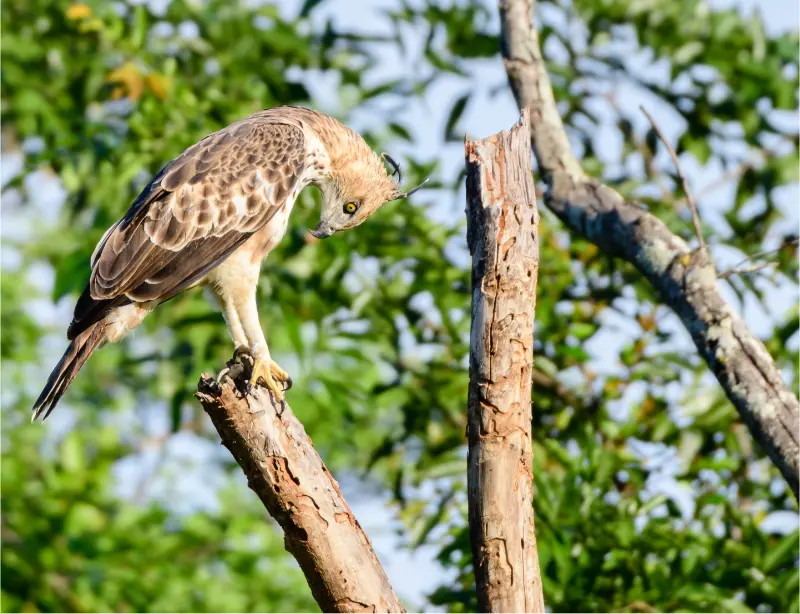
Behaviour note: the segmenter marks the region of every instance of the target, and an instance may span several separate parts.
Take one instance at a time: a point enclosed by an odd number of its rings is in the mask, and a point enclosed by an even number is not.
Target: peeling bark
[[[200,380],[197,396],[217,429],[222,441],[242,468],[248,480],[248,485],[259,497],[269,513],[280,524],[285,534],[285,547],[296,559],[305,575],[313,595],[323,612],[404,612],[368,539],[343,497],[335,480],[326,468],[301,424],[286,403],[275,404],[267,391],[259,386],[251,394],[243,395],[244,385],[240,372],[235,381],[227,379],[221,388],[206,374]]]
[[[585,175],[571,148],[557,108],[533,23],[534,0],[503,0],[500,4],[501,28],[501,47],[510,85],[520,108],[530,109],[532,148],[547,189],[544,202],[570,230],[586,237],[606,253],[632,263],[659,292],[665,304],[673,309],[689,332],[697,348],[754,437],[783,475],[797,498],[799,482],[800,448],[800,405],[786,384],[765,347],[722,297],[714,267],[704,250],[693,250],[661,221],[636,204],[628,202],[616,191]]]
[[[480,612],[545,612],[534,529],[532,452],[531,434],[532,408],[533,333],[538,272],[538,216],[531,169],[530,128],[526,111],[521,120],[513,129],[479,141],[466,141],[468,245],[473,258],[472,277],[473,292],[468,413],[468,488],[470,533]]]

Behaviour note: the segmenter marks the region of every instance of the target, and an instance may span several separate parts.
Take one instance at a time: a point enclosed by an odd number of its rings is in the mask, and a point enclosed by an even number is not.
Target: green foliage
[[[176,518],[156,505],[139,506],[123,503],[112,493],[110,476],[114,463],[132,450],[119,442],[119,433],[111,428],[97,428],[72,432],[55,447],[46,446],[40,430],[14,428],[2,444],[14,452],[3,457],[2,478],[4,493],[14,493],[2,499],[2,607],[6,612],[41,611],[99,612],[118,611],[147,612],[195,611],[209,612],[280,611],[317,611],[301,571],[285,557],[281,536],[265,520],[260,503],[242,492],[227,493],[219,511]]]
[[[29,407],[63,346],[64,314],[86,282],[87,264],[96,241],[164,162],[209,132],[262,107],[291,103],[317,104],[305,87],[323,75],[335,81],[339,110],[370,108],[385,128],[365,136],[380,150],[399,143],[413,150],[419,134],[412,117],[396,110],[423,103],[441,110],[440,141],[459,140],[465,119],[480,106],[478,71],[490,61],[498,68],[496,88],[507,89],[497,60],[496,5],[466,2],[399,3],[382,17],[391,36],[348,32],[322,16],[327,2],[306,1],[296,19],[270,4],[175,0],[162,18],[143,6],[51,0],[7,0],[2,11],[4,154],[24,149],[24,171],[4,188],[4,223],[27,221],[27,231],[3,235],[2,607],[4,611],[301,611],[315,607],[301,577],[228,455],[209,455],[224,476],[213,511],[179,511],[179,493],[161,501],[146,490],[133,500],[120,496],[118,467],[184,437],[215,443],[218,438],[192,396],[199,373],[221,366],[232,350],[220,316],[197,291],[185,294],[151,315],[132,341],[103,349],[82,372],[44,431],[26,424]],[[797,506],[667,312],[632,267],[609,259],[543,213],[536,333],[535,412],[536,521],[546,600],[552,611],[753,610],[798,611],[797,533],[780,538],[758,528],[764,516]],[[438,545],[440,563],[458,578],[433,592],[429,601],[453,611],[475,610],[465,514],[464,453],[470,283],[463,252],[463,224],[436,222],[421,203],[437,202],[451,220],[460,220],[463,206],[448,194],[462,182],[440,159],[417,156],[403,164],[409,184],[431,173],[441,189],[388,205],[359,229],[322,242],[308,239],[318,203],[315,193],[302,194],[284,242],[266,262],[260,290],[261,316],[274,354],[296,381],[288,399],[334,473],[360,475],[391,494],[410,546]],[[674,170],[637,108],[616,90],[623,85],[661,101],[649,111],[681,123],[678,147],[688,167],[724,169],[733,185],[705,230],[717,257],[756,253],[787,233],[779,194],[797,183],[797,133],[776,122],[774,110],[797,108],[797,34],[770,37],[758,20],[711,10],[699,0],[581,0],[570,4],[538,1],[544,47],[564,117],[586,168],[650,208],[678,234],[692,236]],[[797,298],[797,254],[787,247],[772,273],[731,278],[730,286],[747,305],[766,305],[778,288]],[[797,390],[797,309],[775,317],[764,341]],[[64,208],[43,209],[25,175],[52,171],[67,192]],[[415,69],[399,76],[384,74],[380,57],[394,53]],[[183,462],[163,456],[155,471],[192,472]],[[701,210],[714,192],[698,187]],[[623,145],[615,155],[604,145],[615,138]],[[418,49],[404,34],[411,28],[419,35]]]
[[[739,508],[706,483],[699,486],[695,504],[699,513],[684,514],[662,493],[645,500],[632,494],[646,490],[647,472],[636,466],[631,456],[609,442],[598,446],[590,429],[580,440],[582,457],[566,454],[552,441],[534,448],[536,484],[536,525],[538,552],[547,604],[554,611],[572,612],[663,611],[745,612],[766,608],[770,611],[798,611],[797,530],[783,537],[767,535],[757,528],[758,521],[749,511]],[[455,561],[462,571],[455,586],[439,587],[431,597],[432,603],[450,606],[450,611],[477,611],[465,507],[460,506],[457,513],[464,518],[453,529],[439,557],[443,564]],[[681,438],[696,436],[695,430]]]

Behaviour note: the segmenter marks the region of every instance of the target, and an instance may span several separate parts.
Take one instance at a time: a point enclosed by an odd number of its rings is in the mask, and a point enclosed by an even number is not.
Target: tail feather
[[[43,420],[48,417],[90,355],[103,344],[106,339],[105,330],[106,326],[105,321],[100,320],[80,333],[73,339],[59,362],[51,374],[46,385],[33,407],[33,413],[32,422],[43,414]]]

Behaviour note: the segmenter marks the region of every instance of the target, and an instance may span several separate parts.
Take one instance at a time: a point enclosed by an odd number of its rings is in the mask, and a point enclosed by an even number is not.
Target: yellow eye
[[[349,202],[344,205],[343,209],[345,213],[349,214],[353,214],[357,211],[358,207],[359,207],[357,203],[353,202]]]

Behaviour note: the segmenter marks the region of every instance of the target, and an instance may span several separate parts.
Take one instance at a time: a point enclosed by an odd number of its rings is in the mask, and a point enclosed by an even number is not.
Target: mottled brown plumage
[[[165,168],[160,178],[150,185],[144,204],[112,231],[96,256],[90,283],[91,296],[101,299],[124,294],[134,300],[147,300],[170,295],[192,283],[265,223],[285,201],[297,181],[304,162],[302,132],[291,126],[245,122],[235,128],[231,127],[209,137],[192,147]]]
[[[142,321],[152,308],[196,284],[207,284],[217,297],[236,348],[247,348],[255,360],[254,381],[261,377],[278,397],[288,376],[272,361],[258,319],[255,297],[261,262],[285,234],[289,215],[300,189],[312,183],[323,192],[324,202],[320,223],[313,232],[321,238],[360,224],[384,203],[403,196],[378,157],[357,133],[328,116],[298,106],[264,110],[208,136],[166,165],[136,199],[124,217],[106,232],[92,255],[89,284],[78,301],[67,338],[72,341],[34,406],[34,416],[48,415],[91,353],[109,341],[117,341]]]

